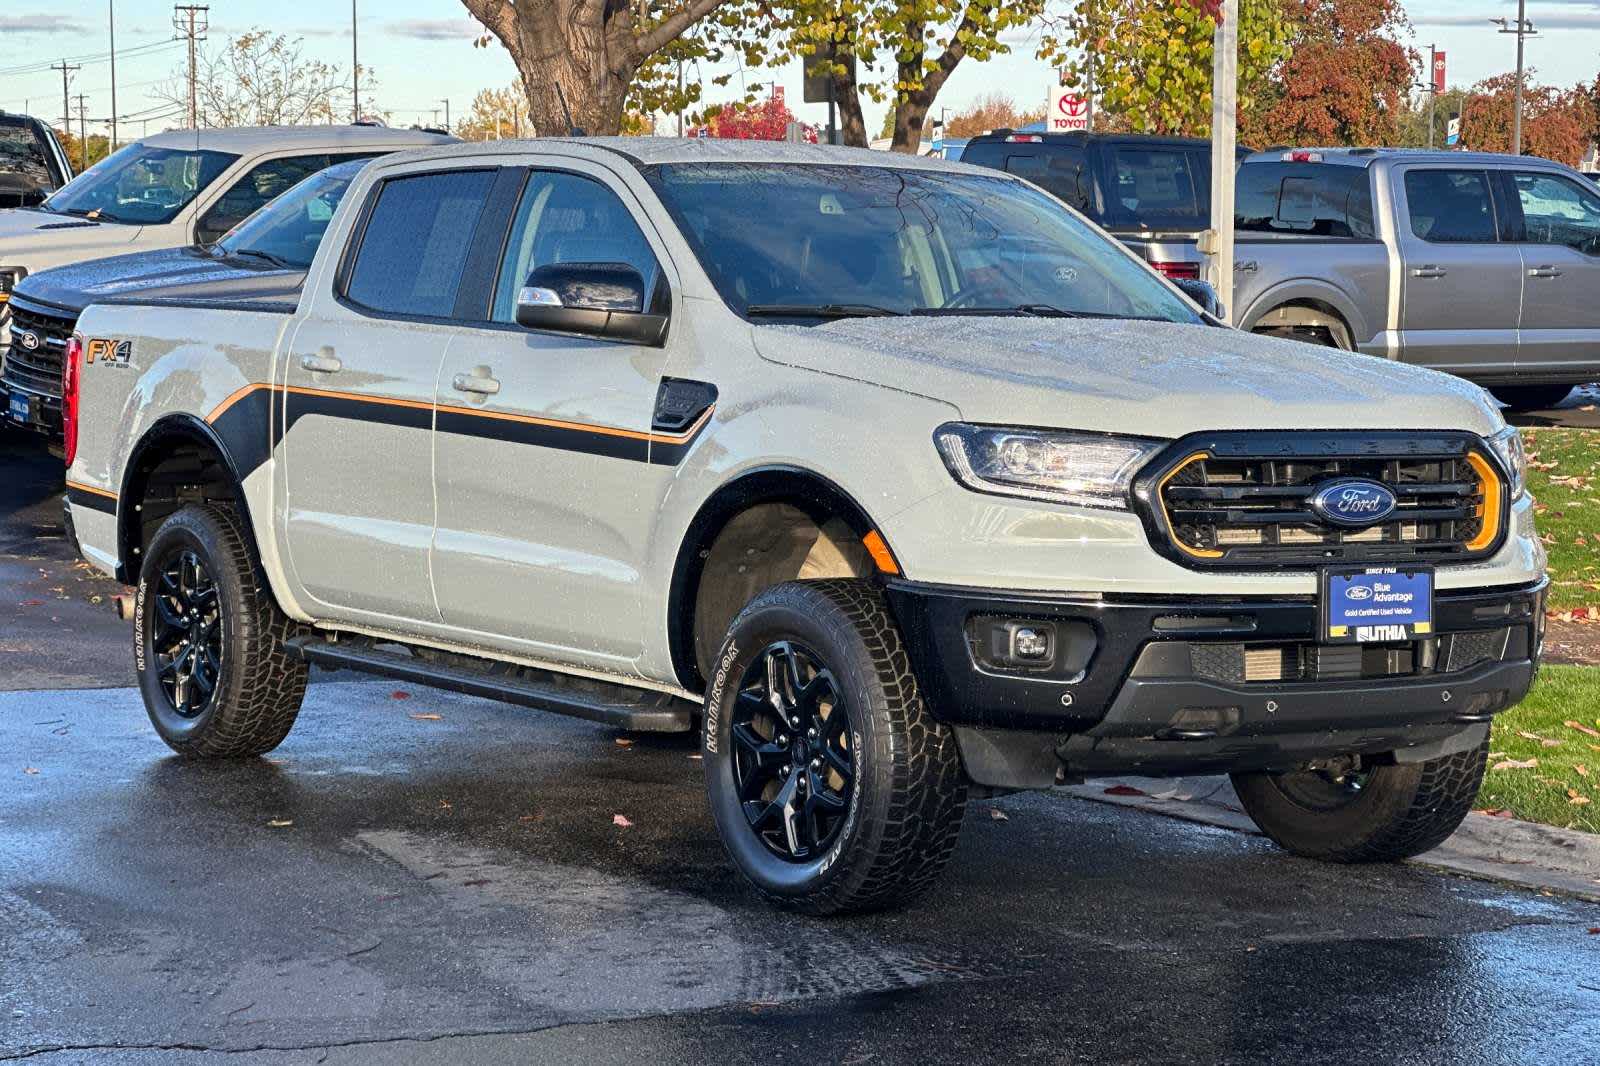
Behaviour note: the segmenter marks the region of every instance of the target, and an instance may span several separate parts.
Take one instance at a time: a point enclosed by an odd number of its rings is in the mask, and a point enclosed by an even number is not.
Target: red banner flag
[[[1434,91],[1438,93],[1446,92],[1446,52],[1435,52],[1433,59],[1432,82]]]

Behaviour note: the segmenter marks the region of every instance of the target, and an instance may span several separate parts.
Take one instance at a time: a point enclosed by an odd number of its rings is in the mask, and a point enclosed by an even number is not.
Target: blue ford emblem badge
[[[1383,521],[1395,511],[1398,501],[1395,493],[1381,483],[1360,479],[1348,479],[1332,482],[1322,487],[1311,497],[1309,504],[1312,510],[1325,520],[1336,525],[1351,527],[1367,526]]]

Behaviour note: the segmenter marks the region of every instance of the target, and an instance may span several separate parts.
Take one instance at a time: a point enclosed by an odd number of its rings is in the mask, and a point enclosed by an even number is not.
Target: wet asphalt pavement
[[[0,454],[0,1058],[52,1064],[328,1063],[1180,1063],[1344,1061],[1427,1063],[1600,1063],[1600,908],[1407,867],[1334,868],[1283,856],[1262,839],[1056,795],[973,802],[951,870],[933,895],[900,913],[820,922],[772,911],[743,890],[713,834],[690,741],[624,735],[589,724],[381,681],[316,682],[294,733],[271,758],[223,765],[182,762],[157,741],[129,684],[127,630],[109,614],[110,584],[73,570],[64,541],[51,538],[53,464],[14,450]]]

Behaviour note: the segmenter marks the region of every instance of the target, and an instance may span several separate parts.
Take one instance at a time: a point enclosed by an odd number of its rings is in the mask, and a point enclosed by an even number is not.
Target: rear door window
[[[1410,226],[1415,236],[1432,243],[1496,243],[1498,238],[1498,227],[1488,175],[1482,170],[1413,169],[1406,172],[1404,179]]]
[[[1542,173],[1520,172],[1512,176],[1524,222],[1525,239],[1528,243],[1564,245],[1590,256],[1600,254],[1600,194],[1583,188],[1575,181],[1560,175]]]
[[[1375,235],[1369,173],[1367,168],[1318,164],[1256,163],[1240,167],[1236,191],[1236,227],[1240,232],[1287,233],[1321,237],[1372,239]]]
[[[1040,147],[1036,152],[1011,154],[1006,157],[1005,169],[1038,185],[1072,207],[1081,211],[1087,211],[1091,208],[1090,178],[1085,168],[1085,159],[1082,151],[1075,148]]]
[[[444,318],[452,316],[473,236],[496,176],[492,170],[438,172],[393,179],[383,183],[371,210],[345,290],[346,298],[366,308],[394,315]]]
[[[1209,162],[1200,152],[1178,147],[1160,147],[1148,148],[1125,145],[1113,149],[1106,216],[1112,222],[1156,229],[1204,229],[1209,213]]]

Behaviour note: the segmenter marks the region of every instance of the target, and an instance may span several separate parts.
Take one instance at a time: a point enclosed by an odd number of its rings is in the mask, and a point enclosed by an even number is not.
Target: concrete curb
[[[1460,875],[1600,902],[1600,836],[1471,812],[1456,833],[1440,847],[1409,861]],[[1239,808],[1226,778],[1202,778],[1173,781],[1130,778],[1093,781],[1061,790],[1077,798],[1124,807],[1220,828],[1260,835],[1253,822]]]

